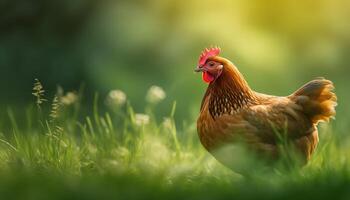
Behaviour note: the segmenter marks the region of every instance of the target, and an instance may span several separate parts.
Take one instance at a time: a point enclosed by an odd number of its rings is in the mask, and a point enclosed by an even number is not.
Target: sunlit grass
[[[175,122],[176,102],[169,110],[169,114],[162,120],[157,120],[153,113],[157,103],[165,98],[165,92],[157,89],[158,94],[152,94],[152,89],[147,95],[145,113],[136,113],[128,102],[125,94],[121,91],[113,91],[104,99],[96,94],[91,116],[79,118],[77,114],[82,93],[58,92],[52,100],[44,96],[43,88],[38,80],[34,87],[40,90],[34,91],[36,102],[26,115],[27,122],[21,123],[17,120],[22,113],[14,113],[8,108],[8,114],[11,129],[1,130],[0,145],[0,186],[4,187],[0,193],[10,193],[19,184],[19,188],[26,186],[33,191],[33,199],[39,194],[48,197],[62,198],[62,193],[68,192],[95,197],[103,195],[112,196],[124,195],[142,198],[169,198],[184,197],[209,198],[236,196],[254,198],[264,195],[274,198],[286,197],[292,198],[296,191],[304,191],[307,196],[319,189],[317,196],[325,197],[319,194],[332,194],[350,184],[349,169],[350,147],[336,136],[335,131],[331,127],[323,126],[321,132],[321,141],[317,151],[308,165],[302,168],[265,174],[261,173],[247,179],[231,171],[219,163],[202,148],[198,141],[194,122],[182,127],[177,127]],[[102,113],[98,107],[99,101],[103,101],[110,111]],[[40,180],[49,181],[44,185]],[[28,124],[22,127],[18,124]],[[251,171],[255,170],[252,164]],[[46,190],[55,191],[51,193]]]

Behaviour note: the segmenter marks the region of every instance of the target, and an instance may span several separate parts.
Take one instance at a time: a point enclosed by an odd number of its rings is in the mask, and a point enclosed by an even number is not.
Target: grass
[[[350,169],[349,165],[350,149],[345,140],[334,134],[337,130],[321,125],[320,144],[314,156],[307,166],[285,172],[276,171],[272,174],[259,174],[249,179],[244,178],[223,166],[207,153],[199,143],[196,133],[195,122],[180,127],[176,126],[174,116],[176,108],[175,102],[165,120],[159,120],[153,113],[154,105],[148,104],[145,114],[135,113],[132,107],[119,99],[115,105],[109,104],[110,108],[109,112],[99,112],[99,97],[96,93],[91,116],[79,118],[81,93],[70,93],[71,102],[66,99],[70,95],[58,92],[53,99],[51,105],[45,100],[43,86],[36,80],[33,93],[37,102],[19,115],[10,109],[7,110],[9,125],[2,124],[0,132],[0,194],[2,199],[79,199],[123,198],[144,199],[219,199],[232,198],[255,199],[307,199],[314,198],[323,199],[338,198],[345,199],[350,197]]]

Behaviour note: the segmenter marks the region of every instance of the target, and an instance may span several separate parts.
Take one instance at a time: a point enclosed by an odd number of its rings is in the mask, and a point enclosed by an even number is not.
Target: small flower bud
[[[124,105],[126,101],[126,95],[123,91],[119,90],[111,90],[108,94],[108,95],[106,99],[106,103],[108,106],[115,107]]]
[[[150,117],[148,115],[140,113],[136,113],[138,114],[135,114],[135,122],[137,126],[141,126],[149,124],[150,120]]]
[[[146,97],[146,101],[153,104],[156,104],[165,99],[166,95],[165,91],[160,87],[158,86],[151,86],[147,93]]]

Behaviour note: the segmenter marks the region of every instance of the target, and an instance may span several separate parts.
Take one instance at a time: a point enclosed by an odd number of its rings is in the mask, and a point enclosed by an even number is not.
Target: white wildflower
[[[163,120],[162,124],[164,128],[169,129],[169,130],[173,128],[173,124],[171,119],[169,117],[165,117]]]
[[[111,90],[108,94],[106,101],[107,105],[112,106],[112,107],[121,106],[125,104],[126,100],[126,95],[123,91],[119,90]]]
[[[160,87],[158,86],[151,86],[147,93],[146,97],[146,101],[150,103],[154,104],[158,103],[164,99],[165,99],[166,95],[165,91]]]
[[[135,114],[135,121],[136,125],[140,126],[149,124],[150,120],[150,117],[149,116],[145,114],[144,114],[139,113]]]
[[[78,99],[78,95],[74,92],[67,92],[66,95],[62,96],[60,99],[61,103],[68,106],[69,105],[74,104]]]

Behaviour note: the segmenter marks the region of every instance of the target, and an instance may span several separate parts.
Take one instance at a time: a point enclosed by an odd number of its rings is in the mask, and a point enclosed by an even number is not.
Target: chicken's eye
[[[210,62],[209,65],[211,67],[213,67],[215,64],[212,62]]]

